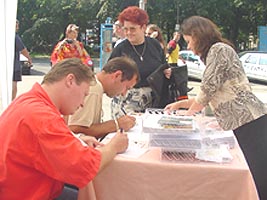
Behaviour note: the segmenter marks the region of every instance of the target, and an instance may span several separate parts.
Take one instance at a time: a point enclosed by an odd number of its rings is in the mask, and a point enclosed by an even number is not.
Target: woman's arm
[[[189,99],[183,100],[169,104],[165,107],[165,110],[168,112],[182,108],[189,109],[184,113],[187,115],[193,115],[197,112],[201,111],[204,107],[204,106],[198,103],[197,103],[195,98],[191,98]]]
[[[197,103],[197,102],[194,97],[194,100],[193,100],[191,105],[187,112],[184,114],[189,115],[194,115],[196,113],[201,111],[204,107],[202,104]]]
[[[179,110],[177,109],[183,108],[187,109],[191,107],[190,106],[195,102],[195,99],[193,98],[189,98],[191,99],[187,99],[176,102],[169,104],[165,107],[165,110],[170,111],[175,110]]]

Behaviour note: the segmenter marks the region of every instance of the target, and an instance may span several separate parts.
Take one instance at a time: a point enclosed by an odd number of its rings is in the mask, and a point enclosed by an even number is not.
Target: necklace
[[[138,52],[134,45],[132,45],[132,47],[135,52],[139,57],[141,61],[143,61],[143,57],[146,49],[146,40],[144,43],[144,46],[141,54]]]

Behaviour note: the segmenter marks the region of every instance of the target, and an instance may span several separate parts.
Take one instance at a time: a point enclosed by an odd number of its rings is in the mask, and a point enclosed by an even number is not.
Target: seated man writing
[[[0,199],[38,199],[47,200],[54,199],[61,193],[64,183],[68,183],[81,188],[85,187],[105,167],[113,160],[117,153],[123,152],[127,149],[128,143],[127,134],[118,132],[111,140],[108,144],[100,146],[96,139],[92,137],[88,140],[89,136],[84,136],[85,140],[89,145],[83,145],[80,140],[73,135],[61,115],[72,115],[78,108],[84,104],[84,99],[88,94],[90,85],[95,84],[95,79],[91,69],[82,63],[80,59],[74,58],[70,58],[57,63],[44,77],[42,84],[36,83],[30,91],[16,98],[2,114],[0,120]]]
[[[127,91],[133,87],[139,80],[139,74],[138,69],[136,64],[131,58],[125,57],[117,57],[108,61],[100,72],[96,74],[96,78],[97,84],[90,88],[89,95],[85,99],[84,105],[76,111],[73,115],[69,117],[68,124],[70,129],[75,133],[81,133],[99,138],[103,137],[109,133],[116,131],[116,124],[114,120],[109,120],[101,123],[102,105],[102,98],[104,93],[109,97],[113,97],[119,95],[126,95]],[[135,125],[135,117],[127,115],[118,118],[118,123],[119,127],[126,131],[127,131]]]

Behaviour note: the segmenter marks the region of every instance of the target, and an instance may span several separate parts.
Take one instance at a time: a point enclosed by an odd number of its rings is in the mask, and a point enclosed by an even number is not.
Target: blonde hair
[[[61,80],[69,74],[73,74],[75,78],[76,83],[79,85],[83,82],[87,82],[91,85],[95,85],[95,78],[91,68],[82,63],[81,59],[75,58],[69,58],[61,61],[54,65],[49,72],[45,75],[43,79],[42,84],[47,83],[53,83],[57,82]]]
[[[79,27],[75,24],[69,24],[66,29],[66,34],[67,34],[73,31],[77,31],[78,32],[79,31]]]

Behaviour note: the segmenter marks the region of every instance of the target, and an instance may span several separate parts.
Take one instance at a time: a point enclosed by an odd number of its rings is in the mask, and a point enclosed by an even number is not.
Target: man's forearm
[[[25,47],[21,52],[21,54],[25,56],[28,60],[29,63],[32,63],[32,60],[28,51]]]
[[[97,137],[95,138],[100,138],[104,136],[109,133],[117,131],[116,130],[115,124],[113,119],[102,123],[94,124],[93,124],[90,126],[89,127],[76,125],[69,125],[69,128],[75,133],[82,133],[87,135]]]
[[[103,147],[99,148],[99,152],[100,150],[102,157],[101,156],[100,170],[98,171],[102,171],[114,158],[117,154],[117,152],[113,146],[114,145],[108,144]]]

